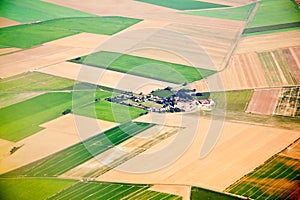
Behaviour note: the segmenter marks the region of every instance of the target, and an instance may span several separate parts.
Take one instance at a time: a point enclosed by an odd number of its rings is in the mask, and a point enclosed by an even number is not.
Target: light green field
[[[255,7],[255,3],[254,3],[252,4],[251,4],[239,7],[234,7],[226,8],[215,10],[204,10],[194,11],[182,12],[182,14],[184,14],[196,16],[202,16],[216,18],[226,19],[233,20],[246,21],[251,13],[254,7]]]
[[[259,7],[255,14],[253,19],[247,26],[247,28],[252,28],[257,27],[274,25],[281,24],[296,22],[300,22],[300,11],[295,3],[291,0],[261,0],[259,3]]]
[[[63,189],[70,186],[77,182],[74,180],[56,179],[52,179],[42,178],[44,179],[36,178],[20,178],[16,179],[12,178],[13,179],[0,179],[0,195],[1,199],[10,200],[36,200],[45,199],[48,197],[53,195]]]
[[[0,16],[16,21],[21,22],[30,22],[38,20],[47,20],[59,18],[70,17],[90,17],[95,15],[90,14],[64,7],[49,3],[39,0],[0,0]]]
[[[215,8],[224,7],[228,7],[224,5],[210,3],[202,1],[190,0],[169,0],[165,1],[159,0],[137,0],[139,1],[147,3],[154,4],[160,6],[166,7],[179,10],[185,10],[200,9]]]
[[[29,72],[22,74],[0,80],[0,91],[3,92],[21,92],[42,91],[47,91],[66,90],[70,90],[73,88],[74,82],[73,80],[63,78],[46,74],[37,72]]]
[[[34,24],[26,24],[2,28],[0,30],[0,45],[12,47],[25,48],[30,48],[34,46],[65,37],[77,34],[82,32],[86,32],[98,34],[112,35],[142,20],[120,17],[81,17],[79,18],[68,18],[56,19],[38,23]]]
[[[193,67],[184,65],[171,63],[152,59],[118,53],[101,51],[83,57],[79,60],[71,60],[71,62],[79,63],[101,68],[105,68],[116,71],[140,76],[173,83],[178,83],[193,82],[201,79],[211,75],[215,73],[215,71]]]
[[[157,96],[163,98],[167,98],[173,95],[175,93],[173,92],[168,90],[160,89],[162,90],[157,90],[152,93],[152,95]]]

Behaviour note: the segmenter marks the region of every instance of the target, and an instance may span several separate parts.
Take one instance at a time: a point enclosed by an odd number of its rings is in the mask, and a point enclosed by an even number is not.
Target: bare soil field
[[[100,68],[86,66],[78,64],[67,62],[61,62],[63,63],[56,64],[37,70],[37,71],[53,75],[67,78],[75,80],[78,80],[95,84],[95,83],[112,88],[115,88],[123,90],[133,91],[139,93],[139,92],[148,93],[159,88],[164,88],[170,85],[175,86],[176,85],[156,80],[132,75],[104,69]]]
[[[295,142],[285,150],[279,154],[279,155],[288,157],[296,159],[299,159],[300,161],[300,140],[298,140]]]
[[[183,200],[189,200],[190,198],[191,188],[190,186],[178,185],[154,185],[149,189],[155,191],[168,193],[178,195],[183,197]]]
[[[166,159],[171,154],[177,150],[164,154],[160,154],[159,156],[146,160],[141,157],[154,149],[160,149],[166,147],[165,141],[172,142],[172,137],[165,140],[162,147],[160,143],[141,154],[135,157],[116,168],[99,177],[97,180],[106,181],[116,181],[136,183],[184,184],[210,188],[219,190],[223,190],[246,174],[265,162],[268,158],[280,151],[300,136],[300,132],[265,127],[225,122],[221,137],[213,150],[208,156],[203,159],[199,159],[199,152],[206,132],[210,125],[210,120],[201,119],[196,136],[192,144],[182,155],[179,159],[165,167],[156,171],[141,173],[131,173],[118,170],[124,167],[134,169],[138,167],[143,168],[150,164],[159,163]],[[187,132],[183,131],[178,134],[187,134]]]
[[[268,51],[276,49],[288,47],[299,46],[300,44],[300,30],[296,30],[294,31],[290,31],[277,33],[267,34],[255,36],[244,37],[240,40],[236,49],[234,53],[237,54],[253,52],[257,52]]]
[[[252,0],[207,0],[204,2],[208,2],[218,4],[231,6],[235,7],[236,6],[240,6],[244,5],[255,2]],[[199,0],[197,1],[201,1],[203,0]]]
[[[49,42],[37,47],[26,50],[20,51],[6,55],[1,56],[1,60],[0,62],[1,68],[0,70],[1,78],[12,76],[17,74],[41,68],[58,63],[81,56],[86,55],[92,52],[101,44],[108,39],[109,36],[95,34],[85,33],[81,33],[79,34]]]
[[[4,159],[10,155],[10,151],[13,147],[15,143],[7,140],[1,139],[0,140],[0,162]]]
[[[21,50],[22,49],[11,47],[13,48],[0,48],[0,55],[6,54]]]
[[[69,114],[40,125],[46,129],[41,131],[14,144],[15,147],[23,146],[14,153],[14,154],[7,156],[0,161],[0,174],[22,166],[45,157],[72,145],[88,137],[93,136],[86,134],[78,134],[77,127],[75,120],[73,115]],[[116,123],[108,122],[101,120],[96,120],[101,130],[106,130],[113,127],[117,125]],[[9,152],[11,149],[11,144],[6,146],[4,141],[3,143],[6,148],[4,152]],[[82,121],[87,119],[87,117],[78,117]],[[94,132],[90,132],[90,134],[95,134]]]
[[[0,17],[0,28],[5,27],[12,26],[20,24],[20,23],[3,17]]]
[[[248,105],[246,112],[250,113],[254,113],[268,115],[272,115],[275,110],[278,100],[280,92],[280,88],[276,88],[272,89],[259,89],[255,90],[253,95]]]

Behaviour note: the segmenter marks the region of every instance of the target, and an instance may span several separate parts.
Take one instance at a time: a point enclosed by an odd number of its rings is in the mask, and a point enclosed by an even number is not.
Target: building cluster
[[[174,91],[169,88],[164,89],[170,91],[174,94],[167,97],[161,97],[154,95],[154,91],[146,95],[141,94],[143,93],[137,94],[133,94],[133,92],[126,92],[120,95],[112,97],[106,98],[105,100],[112,102],[121,104],[129,106],[132,106],[144,109],[150,112],[161,112],[159,113],[170,112],[172,113],[177,112],[189,112],[197,110],[211,110],[215,107],[215,102],[211,99],[204,99],[198,100],[198,98],[201,94],[196,92],[196,90],[185,89],[181,89],[177,91]]]

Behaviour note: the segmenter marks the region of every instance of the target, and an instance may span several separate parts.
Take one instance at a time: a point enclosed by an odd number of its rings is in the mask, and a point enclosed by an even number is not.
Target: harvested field
[[[69,59],[90,53],[92,49],[81,48],[75,47],[71,47],[55,45],[48,45],[44,46],[41,46],[27,50],[22,51],[6,55],[1,56],[0,66],[1,64],[0,72],[1,76],[0,78],[4,78],[16,75],[22,73],[41,68],[47,66],[62,62]]]
[[[121,143],[114,148],[112,148],[102,153],[82,164],[61,175],[60,177],[65,178],[79,178],[85,177],[94,178],[99,176],[125,162],[129,159],[145,151],[155,145],[179,132],[179,128],[175,127],[162,126],[158,125],[148,129]]]
[[[157,164],[168,157],[175,152],[170,152],[163,154],[160,152],[158,156],[146,160],[141,157],[153,151],[152,149],[162,149],[174,141],[174,136],[163,142],[153,147],[116,168],[99,177],[98,180],[130,182],[135,183],[147,183],[182,184],[192,185],[209,188],[214,188],[220,191],[224,189],[266,161],[271,156],[285,148],[289,144],[300,136],[299,132],[249,125],[225,122],[221,137],[213,151],[206,158],[199,159],[200,148],[204,138],[205,134],[209,127],[209,120],[201,119],[197,134],[192,144],[182,156],[178,160],[159,170],[140,174],[127,172],[122,169],[131,169],[131,171],[135,171],[156,163]],[[185,139],[188,131],[188,127],[175,136],[179,138],[181,133]]]
[[[58,176],[75,167],[89,160],[99,154],[104,152],[112,147],[121,143],[139,133],[153,126],[153,124],[134,122],[128,122],[93,136],[85,140],[75,144],[58,152],[53,154],[49,156],[31,163],[15,170],[9,172],[3,175],[4,177],[27,176]],[[78,142],[78,137],[76,136],[77,142]],[[39,140],[34,140],[37,142]],[[44,145],[40,143],[39,145]],[[52,145],[54,144],[48,143]]]
[[[280,95],[278,99],[278,103],[275,110],[274,114],[278,115],[294,117],[299,117],[300,115],[300,87],[298,86],[294,87],[286,87],[282,88]]]
[[[19,24],[19,22],[8,19],[9,18],[0,17],[0,28],[11,26],[14,26]]]
[[[283,151],[278,155],[283,156],[291,158],[300,160],[300,141],[299,139]]]
[[[0,153],[1,151],[0,158],[0,164],[1,162],[1,161],[10,155],[10,151],[13,147],[15,143],[7,140],[1,139],[0,140]]]
[[[298,46],[300,45],[300,33],[299,29],[294,31],[283,32],[270,34],[260,35],[254,36],[244,37],[240,40],[236,49],[234,53],[237,54],[253,52],[258,52],[269,51],[282,48]]]
[[[228,188],[227,187],[226,191],[255,199],[273,199],[277,198],[282,199],[297,199],[299,196],[299,180],[296,179],[300,172],[299,165],[299,160],[297,160],[286,157],[276,155],[268,160],[265,164],[259,167]]]
[[[142,92],[146,94],[156,89],[160,88],[162,89],[168,86],[173,87],[177,85],[169,83],[147,78],[137,76],[104,69],[86,66],[69,62],[64,62],[57,64],[37,70],[44,73],[67,78],[80,81],[96,84],[127,91],[132,91],[138,93]],[[98,76],[95,78],[94,76]]]
[[[11,48],[7,47],[9,48],[0,48],[0,55],[12,53],[18,51],[22,49],[17,48]]]
[[[251,113],[262,114],[267,115],[271,115],[274,113],[278,100],[280,92],[280,88],[275,88],[273,89],[260,89],[254,90],[254,93],[247,107],[247,108],[246,112]]]

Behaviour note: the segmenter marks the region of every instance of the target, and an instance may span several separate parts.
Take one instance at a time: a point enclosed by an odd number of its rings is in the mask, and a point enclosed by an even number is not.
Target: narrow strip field
[[[182,198],[175,195],[164,193],[152,191],[148,190],[149,185],[139,185],[115,183],[83,182],[79,182],[69,187],[54,195],[49,198],[50,200],[67,199],[79,199],[77,200],[86,199],[90,200],[95,199],[117,200],[121,199],[134,200],[143,200],[154,199],[161,200],[159,199],[174,200],[178,200]]]
[[[299,160],[281,156],[276,155],[267,161],[266,160],[265,164],[259,167],[236,183],[226,189],[226,191],[255,199],[259,200],[262,199],[297,199],[300,193],[299,182],[297,179],[300,173]]]
[[[27,176],[58,176],[75,167],[89,160],[99,154],[121,143],[139,133],[155,125],[153,124],[138,122],[127,122],[90,138],[82,142],[72,146],[38,161],[34,162],[30,164],[15,170],[7,173],[3,175],[4,177]]]
[[[169,82],[174,83],[178,83],[191,82],[202,79],[215,73],[215,71],[177,64],[162,61],[146,58],[117,53],[101,51],[82,57],[78,60],[73,59],[71,62],[79,63],[101,68],[105,68],[116,71],[140,76]]]

